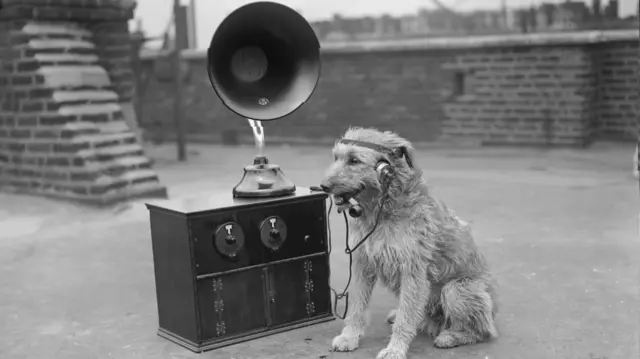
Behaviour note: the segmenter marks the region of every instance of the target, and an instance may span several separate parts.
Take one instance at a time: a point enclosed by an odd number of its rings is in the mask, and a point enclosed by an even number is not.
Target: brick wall
[[[588,50],[585,46],[528,46],[487,49],[456,55],[454,61],[443,64],[444,67],[458,72],[468,83],[462,94],[456,96],[444,106],[448,120],[444,125],[444,135],[453,138],[468,137],[490,143],[584,145],[592,139],[593,131],[592,125],[594,118],[590,107],[595,95],[595,83],[592,75],[593,69]]]
[[[597,64],[595,73],[597,80],[597,107],[596,112],[598,116],[596,123],[598,133],[606,137],[615,138],[636,139],[637,125],[637,119],[639,115],[640,97],[640,82],[639,78],[640,54],[637,37],[635,42],[618,42],[604,43],[594,47],[594,63]]]
[[[331,142],[350,125],[370,126],[394,130],[415,142],[468,141],[490,144],[542,144],[583,146],[604,135],[622,140],[636,138],[635,122],[640,112],[638,98],[638,31],[621,31],[495,36],[448,39],[415,39],[396,42],[372,42],[323,45],[322,74],[316,91],[308,102],[295,113],[281,120],[265,123],[267,141]],[[192,140],[221,141],[237,132],[241,141],[251,141],[251,132],[246,122],[226,109],[212,90],[206,72],[204,51],[186,51],[185,58],[189,71],[184,92],[186,129]],[[161,79],[166,76],[156,54],[145,53],[144,60],[143,126],[150,137],[171,138],[174,132],[172,121],[172,82]]]
[[[111,50],[111,40],[103,30],[117,29],[113,34],[126,45],[126,21],[132,17],[132,7],[122,7],[120,0],[4,0],[0,15],[0,22],[2,107],[0,111],[0,190],[36,194],[102,204],[106,204],[135,197],[165,197],[167,194],[129,123],[125,107],[132,99],[129,61],[119,52]]]

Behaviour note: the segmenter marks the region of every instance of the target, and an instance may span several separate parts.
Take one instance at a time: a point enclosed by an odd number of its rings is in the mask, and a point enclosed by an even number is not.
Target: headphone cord
[[[330,288],[334,295],[333,309],[334,315],[343,320],[345,319],[348,312],[349,302],[349,296],[348,289],[351,283],[352,277],[353,252],[359,248],[373,233],[377,228],[383,211],[383,207],[388,197],[386,189],[379,206],[373,228],[351,249],[349,245],[349,226],[346,212],[343,212],[343,216],[345,221],[346,230],[345,243],[345,253],[349,255],[349,270],[347,283],[342,293],[338,293],[331,285]],[[333,207],[333,200],[330,196],[330,205],[327,214],[328,251],[329,256],[332,250],[332,245],[330,221],[330,214]],[[345,299],[345,308],[342,316],[336,312],[338,303],[341,299]],[[329,267],[329,276],[331,276],[331,270]]]

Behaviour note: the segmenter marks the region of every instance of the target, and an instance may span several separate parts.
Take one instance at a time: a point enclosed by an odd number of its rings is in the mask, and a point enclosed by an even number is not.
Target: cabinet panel
[[[325,203],[324,198],[311,198],[306,200],[283,204],[276,204],[224,213],[214,213],[190,219],[191,234],[193,242],[197,275],[204,275],[239,269],[244,267],[258,265],[300,256],[327,251],[327,243],[325,225]],[[233,223],[241,227],[244,235],[244,243],[242,247],[234,258],[228,258],[217,251],[214,242],[214,236],[219,227],[227,223]],[[287,237],[276,252],[265,246],[261,240],[261,225],[264,220],[275,215],[282,220],[286,226]]]
[[[326,254],[310,258],[294,260],[274,265],[267,269],[268,275],[267,289],[270,306],[270,325],[275,326],[326,314],[331,312],[330,294],[328,280],[328,263]]]
[[[228,274],[212,278],[204,279],[198,281],[201,318],[202,337],[206,340],[224,337],[261,328],[267,327],[267,310],[262,269],[244,271]]]

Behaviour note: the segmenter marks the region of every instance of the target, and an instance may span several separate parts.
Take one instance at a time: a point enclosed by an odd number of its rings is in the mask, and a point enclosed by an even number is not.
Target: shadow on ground
[[[501,284],[501,308],[497,321],[502,335],[496,342],[445,350],[436,350],[428,339],[421,335],[412,345],[409,358],[590,359],[625,359],[638,357],[638,205],[638,184],[631,176],[632,147],[605,145],[582,151],[561,150],[555,151],[512,149],[429,149],[418,151],[417,158],[436,194],[456,209],[460,216],[473,223],[477,239]],[[0,194],[0,358],[14,359],[163,358],[196,358],[194,354],[156,336],[157,318],[150,237],[146,210],[141,202],[100,211],[34,198]],[[373,358],[384,345],[390,329],[383,323],[385,315],[397,301],[382,288],[377,288],[371,308],[371,325],[358,350],[349,354],[328,352],[330,341],[340,330],[339,320],[200,354],[201,358]],[[202,196],[215,191],[229,191],[241,177],[241,167],[252,160],[252,148],[192,147],[188,163],[177,163],[171,147],[150,148],[149,152],[157,159],[157,169],[173,197]],[[328,148],[281,148],[270,149],[268,155],[300,186],[316,185],[331,157]],[[332,256],[333,285],[341,289],[346,281],[347,260],[342,251],[344,227],[339,216],[331,216],[335,250]]]

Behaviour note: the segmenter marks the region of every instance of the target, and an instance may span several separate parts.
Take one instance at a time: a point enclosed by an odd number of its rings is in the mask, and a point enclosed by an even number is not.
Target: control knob
[[[245,240],[243,230],[239,224],[232,222],[228,222],[219,226],[215,233],[213,241],[214,247],[221,255],[230,259],[235,259],[240,251],[242,250]]]
[[[287,233],[287,227],[284,221],[280,217],[276,216],[266,218],[261,224],[260,227],[260,232],[261,240],[264,245],[275,251],[276,251],[282,246],[286,239]]]

